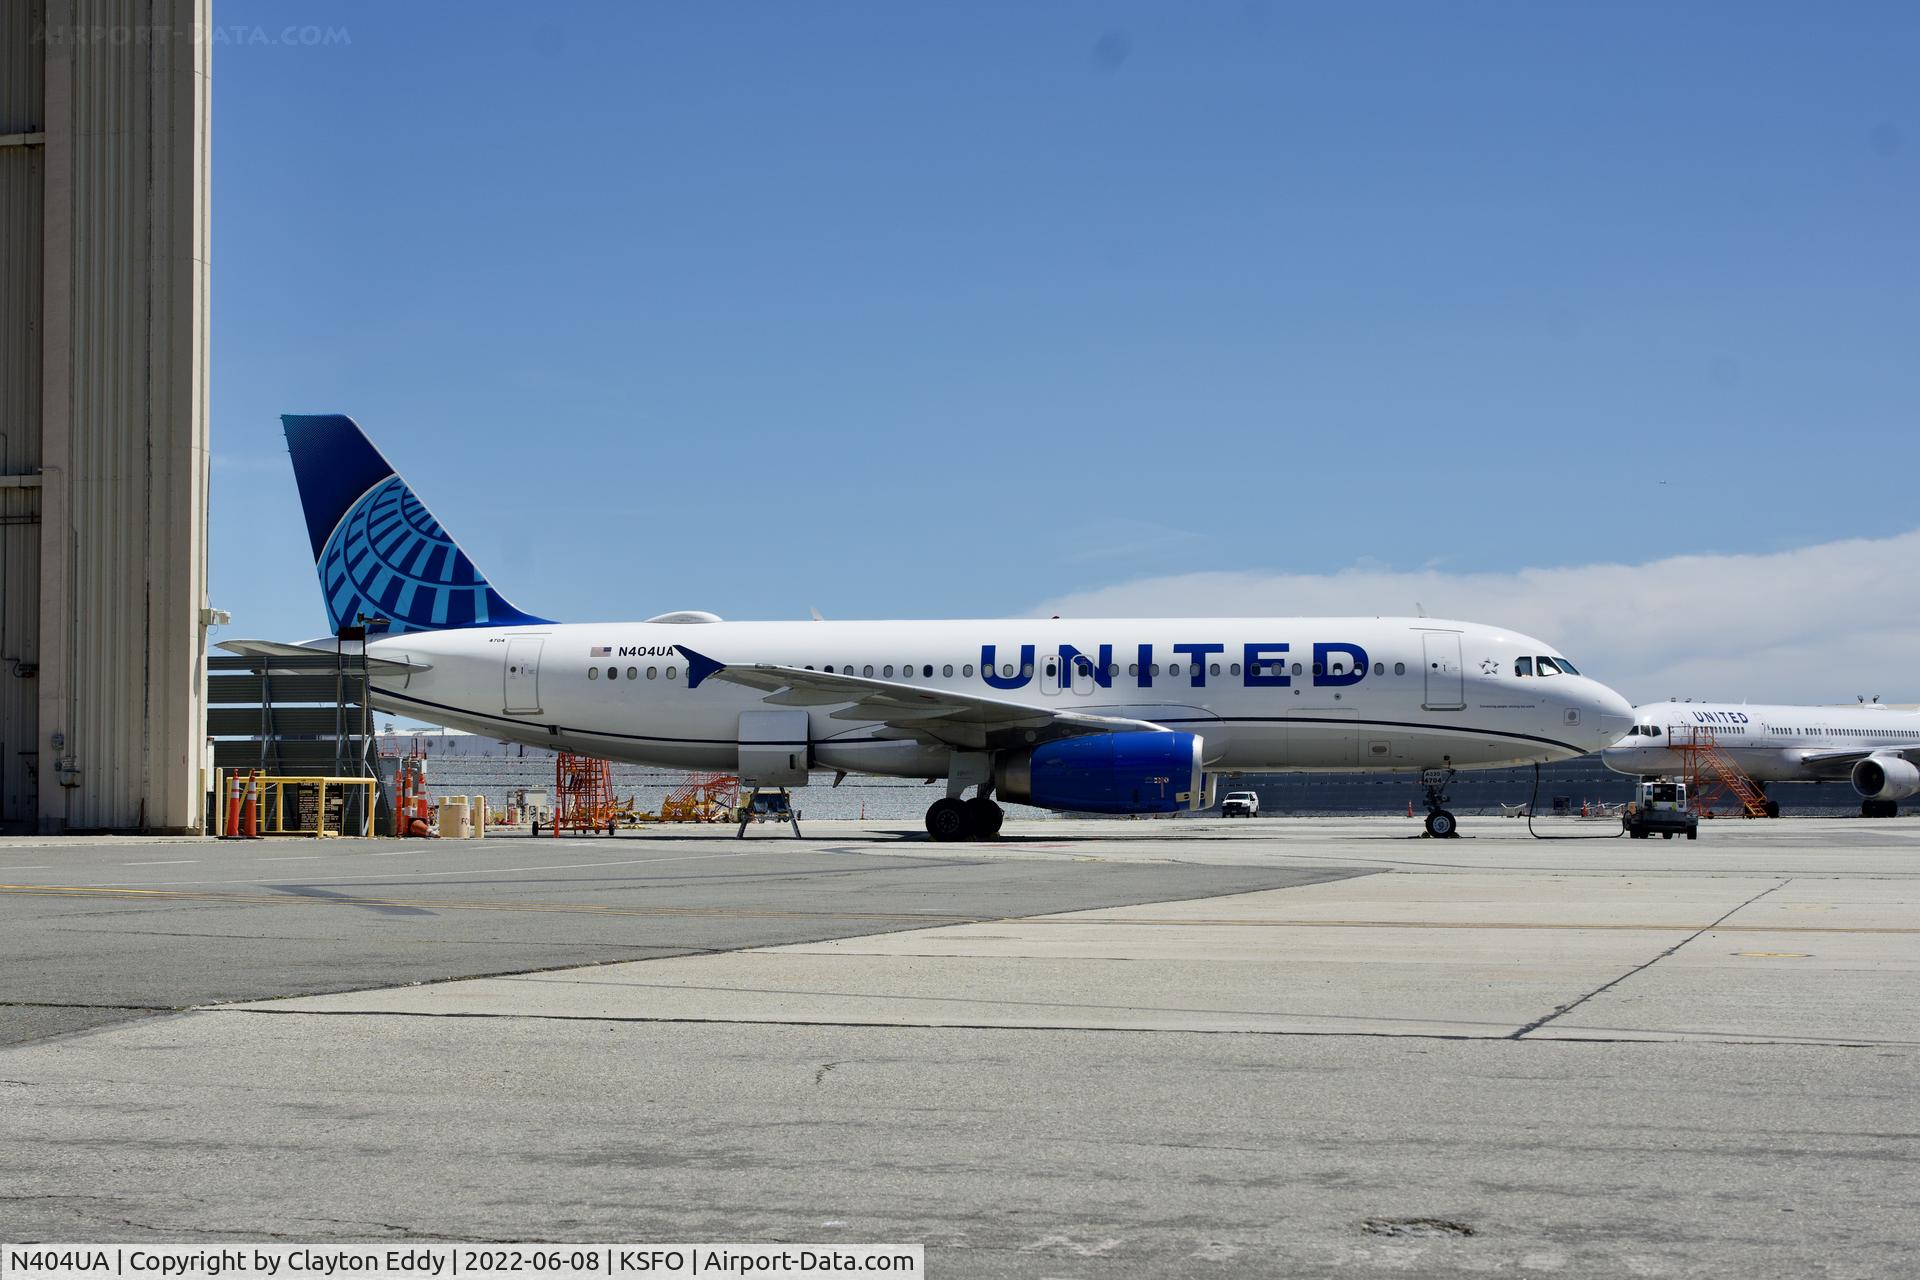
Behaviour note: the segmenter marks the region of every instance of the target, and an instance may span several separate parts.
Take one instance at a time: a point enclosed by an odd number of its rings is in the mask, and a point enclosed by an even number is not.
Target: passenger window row
[[[1704,724],[1697,727],[1711,730],[1717,735],[1745,735],[1750,731],[1744,726],[1724,724]],[[1632,725],[1628,730],[1626,736],[1661,737],[1664,731],[1657,724]],[[1782,732],[1768,728],[1768,732]],[[1680,726],[1685,729],[1691,726]]]
[[[648,666],[644,672],[645,679],[652,680],[660,678],[662,670],[656,666]],[[605,670],[605,678],[611,681],[619,679],[621,674],[620,668],[616,666],[608,666]],[[641,678],[640,668],[629,666],[625,670],[625,678],[630,681]],[[588,668],[587,675],[590,680],[601,679],[601,669],[596,666]],[[677,678],[677,667],[669,666],[664,669],[664,678],[670,680]]]
[[[1776,735],[1821,736],[1850,736],[1902,740],[1920,735],[1893,730],[1867,729],[1832,729],[1821,727],[1804,728],[1800,727],[1780,727],[1767,725],[1762,727],[1766,733]]]
[[[628,665],[623,673],[626,680],[636,680],[677,679],[676,666],[640,668]],[[898,678],[934,678],[934,665],[909,663],[899,666]],[[1282,675],[1288,672],[1287,662],[1255,663],[1249,668],[1252,675]],[[896,666],[865,664],[856,673],[865,677],[895,678]],[[1198,674],[1198,664],[1167,663],[1163,673],[1170,677]],[[825,673],[856,674],[855,664],[827,664],[817,668]],[[1091,678],[1095,664],[1077,658],[1073,663],[1074,675]],[[1060,674],[1056,659],[1048,659],[1043,670],[1046,677],[1053,678]],[[622,672],[619,666],[604,667],[604,678],[612,682],[621,678]],[[587,669],[588,680],[598,680],[603,677],[603,669],[593,665]],[[959,667],[962,678],[972,678],[976,670],[970,662]],[[1120,664],[1110,663],[1105,671],[1109,680],[1120,675]],[[955,664],[943,664],[939,671],[944,679],[955,675]],[[1332,675],[1346,675],[1347,664],[1337,661],[1332,664]],[[1130,678],[1140,676],[1140,664],[1129,663],[1125,671]],[[1148,664],[1148,674],[1154,678],[1163,674],[1162,664]],[[1227,675],[1241,676],[1241,663],[1227,664]],[[1020,666],[1019,674],[1029,678],[1035,673],[1032,663]],[[1393,663],[1393,675],[1404,676],[1407,668],[1404,662]],[[1222,664],[1212,663],[1207,672],[1216,678],[1222,674]],[[1304,675],[1303,663],[1293,662],[1290,669],[1293,676]],[[1386,675],[1385,662],[1373,663],[1374,676]],[[1002,668],[1003,677],[1013,678],[1016,669],[1012,663]],[[1322,663],[1313,663],[1313,675],[1326,674]],[[816,670],[814,664],[806,664],[805,670]],[[1563,668],[1571,673],[1570,663]]]
[[[907,664],[895,668],[893,664],[827,665],[806,664],[804,669],[874,678],[923,678],[933,678],[933,664]],[[1177,677],[1197,674],[1197,664],[1152,663],[1147,666],[1147,675]],[[1289,672],[1285,662],[1253,663],[1249,670],[1252,675],[1280,675]],[[1071,674],[1089,678],[1096,674],[1096,664],[1077,658],[1071,661]],[[1057,678],[1061,673],[1058,658],[1047,658],[1039,669],[1045,678]],[[1224,674],[1234,677],[1242,675],[1242,665],[1236,662],[1225,665]],[[1111,680],[1121,674],[1120,663],[1108,663],[1104,674]],[[1141,673],[1140,663],[1128,663],[1125,670],[1127,677],[1138,678]],[[1035,664],[1024,664],[1016,669],[1022,677],[1032,677],[1035,673]],[[1207,674],[1216,677],[1223,675],[1223,664],[1213,663],[1207,666]],[[1333,675],[1347,674],[1346,662],[1336,661],[1331,669]],[[1004,664],[1001,670],[1002,677],[1011,678],[1016,674],[1015,664]],[[956,670],[953,663],[941,666],[941,677],[952,678]],[[959,669],[963,678],[973,678],[973,664],[962,664]],[[1387,675],[1386,662],[1374,662],[1373,675]],[[1393,675],[1406,675],[1406,663],[1397,661],[1393,666]],[[1293,662],[1290,674],[1297,676],[1306,673],[1303,663]],[[1324,664],[1314,663],[1313,675],[1327,674]]]

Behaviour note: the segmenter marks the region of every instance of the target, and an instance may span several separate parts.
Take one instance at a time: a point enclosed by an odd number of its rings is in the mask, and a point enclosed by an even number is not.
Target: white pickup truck
[[[1244,817],[1249,818],[1258,816],[1260,804],[1257,793],[1250,791],[1237,791],[1228,793],[1222,803],[1222,817]]]

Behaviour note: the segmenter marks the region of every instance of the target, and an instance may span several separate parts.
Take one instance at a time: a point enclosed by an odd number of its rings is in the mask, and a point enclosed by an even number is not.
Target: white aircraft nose
[[[1593,721],[1596,737],[1600,739],[1599,747],[1603,749],[1617,744],[1627,733],[1633,722],[1633,707],[1627,700],[1607,686],[1594,682],[1594,712]]]

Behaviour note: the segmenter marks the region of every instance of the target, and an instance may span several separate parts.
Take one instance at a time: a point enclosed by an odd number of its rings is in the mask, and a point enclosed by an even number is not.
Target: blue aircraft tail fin
[[[331,628],[366,624],[371,632],[397,633],[493,625],[538,624],[546,621],[516,609],[494,589],[352,419],[343,415],[282,415],[283,422]]]

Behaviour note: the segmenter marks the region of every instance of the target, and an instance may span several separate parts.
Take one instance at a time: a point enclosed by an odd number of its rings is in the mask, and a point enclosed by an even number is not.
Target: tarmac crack
[[[1571,1002],[1558,1006],[1549,1013],[1519,1028],[1505,1038],[1511,1040],[1520,1040],[1675,954],[1694,940],[1712,931],[1734,915],[1768,895],[1792,883],[1790,876],[1759,892],[1731,908],[1714,921],[1703,926],[1641,964],[1634,967]]]
[[[426,1231],[419,1228],[365,1219],[314,1217],[302,1217],[302,1221],[324,1223],[332,1225],[356,1228],[370,1226],[389,1232],[402,1239],[434,1240],[458,1243],[469,1242],[499,1244],[523,1242],[519,1236],[505,1237],[478,1236],[470,1234],[450,1235]],[[536,1236],[526,1238],[525,1243],[551,1243],[555,1242]],[[296,1234],[287,1238],[299,1238]]]
[[[273,1008],[262,1005],[205,1005],[188,1013],[275,1017],[411,1019],[458,1021],[510,1021],[678,1026],[743,1026],[890,1032],[1003,1032],[1011,1034],[1054,1033],[1077,1035],[1122,1035],[1356,1039],[1498,1044],[1516,1041],[1516,1035],[1331,1029],[1174,1027],[1035,1023],[949,1022],[906,1023],[836,1019],[639,1015],[368,1009]],[[1726,1033],[1686,1039],[1688,1043],[1722,1046],[1764,1046],[1789,1048],[1874,1050],[1920,1048],[1920,1041],[1801,1038]],[[1593,1032],[1531,1043],[1561,1045],[1648,1045],[1666,1043],[1666,1039],[1633,1033]]]
[[[172,1012],[184,1012],[196,1007],[189,1005],[141,1004],[120,1003],[13,1000],[0,1000],[0,1008],[83,1009],[115,1011],[165,1013]]]

